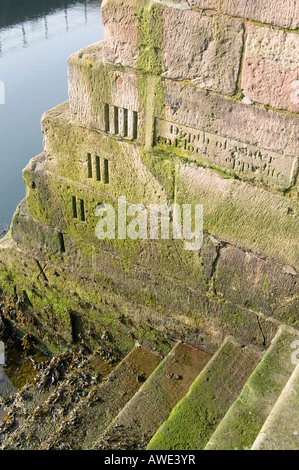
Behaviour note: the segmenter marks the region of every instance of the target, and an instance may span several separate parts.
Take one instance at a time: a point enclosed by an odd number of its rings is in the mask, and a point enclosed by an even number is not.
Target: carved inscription
[[[223,170],[246,178],[265,182],[272,185],[283,188],[289,187],[295,184],[295,179],[298,168],[298,159],[293,157],[283,155],[272,151],[261,149],[255,146],[207,132],[173,123],[159,119],[155,119],[155,145],[165,147],[173,147],[185,152],[200,162],[206,163]]]

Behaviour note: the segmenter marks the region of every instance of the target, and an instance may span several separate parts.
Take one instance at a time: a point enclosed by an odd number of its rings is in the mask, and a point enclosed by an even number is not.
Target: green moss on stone
[[[206,448],[209,450],[242,450],[250,449],[254,442],[262,426],[281,393],[295,366],[291,362],[291,342],[297,337],[286,331],[280,331],[275,340],[246,383],[241,393],[211,438]]]
[[[223,417],[236,396],[244,379],[244,375],[249,374],[257,360],[248,352],[244,352],[232,343],[226,342],[218,353],[214,358],[199,375],[190,388],[188,393],[175,407],[172,411],[168,419],[160,428],[150,442],[147,449],[150,450],[194,450],[203,449],[204,446],[219,422]],[[233,375],[230,365],[233,357],[234,372]]]
[[[155,75],[159,75],[162,71],[160,53],[162,33],[162,22],[160,9],[158,5],[150,4],[149,7],[144,7],[140,8],[137,15],[139,38],[138,37],[139,45],[139,54],[138,67],[148,73]]]

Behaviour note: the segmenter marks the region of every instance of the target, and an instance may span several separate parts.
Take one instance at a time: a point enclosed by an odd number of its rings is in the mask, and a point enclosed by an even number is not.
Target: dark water
[[[0,396],[5,394],[7,388],[7,384],[9,383],[8,392],[22,388],[25,384],[36,376],[38,369],[38,364],[48,359],[48,357],[40,351],[31,346],[29,350],[23,348],[22,342],[14,338],[10,338],[5,340],[4,348],[4,361],[0,360]]]
[[[25,186],[22,179],[22,169],[26,166],[30,159],[42,151],[42,136],[40,128],[40,122],[43,112],[68,99],[67,84],[67,59],[74,52],[87,45],[101,40],[103,35],[103,27],[100,20],[100,0],[65,1],[61,0],[0,0],[0,226],[5,223],[9,224],[16,207],[25,194]],[[1,92],[3,83],[5,87],[5,104],[1,104]]]

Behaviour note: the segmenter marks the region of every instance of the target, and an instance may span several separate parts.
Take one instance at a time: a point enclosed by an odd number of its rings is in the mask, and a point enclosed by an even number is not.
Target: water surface
[[[70,55],[85,46],[101,40],[103,35],[103,27],[100,20],[100,0],[65,1],[61,0],[0,0],[0,83],[5,85],[5,104],[0,104],[0,225],[9,224],[16,207],[25,195],[25,186],[22,179],[22,170],[32,158],[42,152],[42,136],[40,128],[40,122],[43,112],[68,99],[67,82],[67,60]],[[0,103],[1,99],[1,85],[0,87]]]

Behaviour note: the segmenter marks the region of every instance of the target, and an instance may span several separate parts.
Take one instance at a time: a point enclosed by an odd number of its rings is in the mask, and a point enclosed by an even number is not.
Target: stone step
[[[286,329],[280,328],[263,358],[249,378],[239,396],[232,405],[212,436],[205,448],[207,450],[241,450],[250,449],[256,438],[262,426],[290,377],[295,367],[291,360],[291,356],[293,351],[291,347],[293,341],[299,338],[297,333],[290,332]]]
[[[176,404],[187,392],[192,383],[211,358],[207,353],[197,350],[185,344],[178,343],[166,357],[136,394],[128,403],[94,445],[92,449],[123,449],[129,449],[136,450],[145,449],[149,441],[159,427],[168,416],[171,411]]]
[[[221,347],[192,384],[189,391],[174,408],[168,418],[162,425],[151,440],[147,448],[149,450],[199,450],[203,449],[216,427],[223,417],[242,389],[246,381],[258,363],[260,357],[249,349],[241,346],[232,338],[227,338]]]
[[[251,449],[254,450],[299,450],[299,366],[298,364],[291,377],[266,421]]]
[[[95,384],[86,398],[84,398],[57,430],[46,440],[42,444],[39,449],[44,450],[79,449],[88,450],[125,405],[132,398],[142,385],[161,362],[162,358],[157,355],[136,346],[122,361],[101,384]]]
[[[80,361],[77,360],[64,379],[60,381],[50,395],[44,395],[45,401],[40,403],[42,396],[37,390],[38,397],[31,401],[39,404],[29,413],[27,408],[26,419],[23,425],[19,426],[15,432],[6,439],[1,448],[10,449],[36,450],[47,437],[54,432],[71,413],[83,397],[87,396],[92,389],[94,385],[99,383],[108,376],[114,368],[117,362],[116,356],[99,348],[92,354],[80,357]]]

